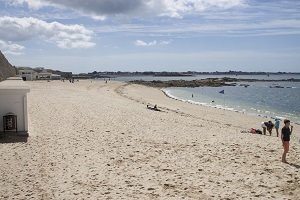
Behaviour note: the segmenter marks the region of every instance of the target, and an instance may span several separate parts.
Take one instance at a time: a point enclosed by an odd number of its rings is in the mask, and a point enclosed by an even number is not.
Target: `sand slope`
[[[31,89],[28,99],[29,107],[29,137],[27,143],[0,143],[1,162],[0,167],[0,199],[194,199],[300,199],[300,145],[298,136],[293,136],[288,160],[292,164],[284,164],[280,162],[282,151],[279,138],[257,135],[240,132],[258,126],[263,119],[232,112],[225,112],[221,110],[188,104],[167,98],[162,92],[156,89],[116,82],[111,83],[83,81],[74,84],[55,82],[29,82]],[[146,103],[157,104],[165,112],[157,112],[146,109]],[[295,127],[295,133],[299,132],[299,127]]]

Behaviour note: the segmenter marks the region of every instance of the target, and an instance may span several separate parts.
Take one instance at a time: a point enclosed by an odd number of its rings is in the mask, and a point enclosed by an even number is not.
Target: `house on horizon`
[[[43,72],[38,73],[38,78],[36,79],[43,80],[51,80],[52,73],[45,71],[41,71]]]
[[[61,80],[61,75],[55,74],[51,74],[51,80]]]
[[[41,80],[61,80],[61,75],[57,74],[54,74],[50,72],[44,70],[44,71],[41,72],[37,74],[38,78],[36,79]]]
[[[38,73],[33,70],[29,69],[21,69],[23,70],[18,70],[18,73],[21,78],[25,81],[32,81],[37,79],[38,77]]]
[[[18,70],[18,75],[25,81],[43,80],[61,80],[62,76],[61,74],[56,74],[49,72],[45,70],[44,69],[41,73],[40,71],[39,73],[32,69],[22,69]],[[67,77],[70,76],[70,75],[69,71],[68,73],[65,73]],[[71,77],[72,77],[72,73],[71,72]]]

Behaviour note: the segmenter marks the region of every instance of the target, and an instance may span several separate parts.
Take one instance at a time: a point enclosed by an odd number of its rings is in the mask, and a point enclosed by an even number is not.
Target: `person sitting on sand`
[[[150,109],[156,111],[162,111],[156,107],[158,106],[156,105],[155,104],[153,108],[148,105],[147,104],[147,109]]]
[[[274,128],[274,123],[273,125],[272,121],[267,121],[269,122],[262,122],[261,126],[263,129],[263,134],[266,135],[266,131],[267,129],[270,134],[271,137],[273,126]]]
[[[290,120],[286,120],[288,119],[284,120],[284,126],[281,131],[281,138],[284,151],[282,157],[282,162],[287,163],[286,158],[286,154],[287,154],[289,150],[289,146],[290,136],[291,135],[293,130],[293,126],[292,125],[290,130]]]
[[[251,128],[249,132],[249,133],[256,134],[262,134],[262,131],[258,129]]]
[[[277,136],[278,138],[279,134],[280,120],[279,118],[276,118],[275,121],[275,128]]]

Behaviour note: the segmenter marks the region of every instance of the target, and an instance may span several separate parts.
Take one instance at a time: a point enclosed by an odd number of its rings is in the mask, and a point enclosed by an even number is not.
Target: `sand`
[[[41,81],[29,82],[31,90],[28,96],[29,128],[30,136],[26,142],[21,139],[8,140],[0,139],[0,199],[175,199],[300,199],[300,155],[299,126],[295,126],[295,133],[292,137],[290,153],[286,156],[290,164],[281,163],[282,148],[280,139],[276,137],[274,132],[272,136],[257,135],[243,132],[252,128],[258,128],[261,122],[268,119],[181,102],[168,98],[158,89],[112,81],[106,84],[102,81],[86,81],[73,83],[56,81],[46,82]],[[156,104],[164,112],[157,112],[145,108],[148,103],[152,105]]]

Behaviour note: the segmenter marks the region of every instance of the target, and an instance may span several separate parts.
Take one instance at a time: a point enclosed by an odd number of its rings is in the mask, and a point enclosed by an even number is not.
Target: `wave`
[[[162,92],[168,97],[172,99],[184,102],[193,104],[198,105],[200,105],[214,108],[226,110],[237,112],[239,112],[243,113],[243,112],[230,107],[226,107],[222,105],[212,105],[208,103],[195,101],[191,100],[188,100],[182,99],[173,95],[166,89],[161,89]]]

